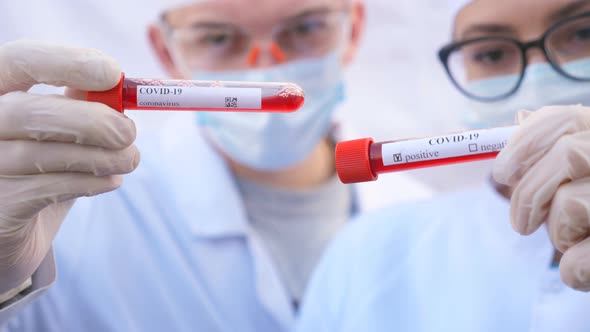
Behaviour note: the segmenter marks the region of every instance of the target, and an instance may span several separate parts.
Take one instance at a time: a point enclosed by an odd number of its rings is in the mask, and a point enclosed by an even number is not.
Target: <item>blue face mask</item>
[[[265,69],[234,72],[199,72],[194,74],[193,78],[199,80],[263,81],[272,82],[293,82],[299,84],[305,91],[305,105],[295,113],[243,113],[205,112],[199,113],[199,122],[212,142],[232,159],[241,164],[255,169],[269,171],[282,169],[303,161],[329,132],[333,113],[336,107],[344,98],[341,58],[335,53],[322,58],[293,62]]]
[[[559,74],[547,63],[527,66],[525,77],[517,93],[505,100],[492,103],[485,103],[472,100],[468,100],[464,114],[464,123],[470,128],[489,128],[514,124],[516,112],[523,109],[534,111],[545,106],[581,104],[590,106],[590,82],[581,82],[568,79]],[[506,86],[514,84],[515,80],[518,80],[518,76],[510,75],[473,82],[468,89],[482,95],[504,91]],[[568,64],[564,68],[567,72],[590,73],[590,60],[586,59]]]

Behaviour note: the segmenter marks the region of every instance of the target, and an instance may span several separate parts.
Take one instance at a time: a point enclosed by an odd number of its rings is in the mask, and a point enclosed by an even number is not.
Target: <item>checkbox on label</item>
[[[478,145],[476,144],[469,144],[469,152],[478,152]]]

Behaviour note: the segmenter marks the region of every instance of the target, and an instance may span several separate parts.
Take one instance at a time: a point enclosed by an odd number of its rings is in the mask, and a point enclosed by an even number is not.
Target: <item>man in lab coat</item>
[[[0,46],[0,220],[0,320],[9,331],[286,331],[291,328],[309,276],[328,241],[353,215],[364,209],[368,190],[345,187],[338,182],[333,168],[333,145],[337,135],[333,114],[343,97],[342,68],[353,59],[362,33],[364,6],[360,1],[335,0],[227,1],[166,1],[169,6],[148,32],[154,49],[171,76],[178,79],[294,81],[306,90],[306,105],[295,114],[187,113],[164,122],[157,133],[136,133],[133,121],[102,104],[82,101],[86,91],[106,91],[118,83],[121,70],[113,59],[97,51],[29,41],[13,42]],[[65,96],[41,96],[25,92],[36,82],[68,87]],[[393,184],[417,195],[427,194],[418,185],[400,177]],[[98,196],[75,201],[80,196]]]

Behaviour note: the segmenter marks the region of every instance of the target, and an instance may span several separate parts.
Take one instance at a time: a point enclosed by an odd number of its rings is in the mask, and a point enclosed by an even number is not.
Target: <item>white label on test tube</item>
[[[138,107],[183,108],[226,109],[230,110],[235,108],[244,109],[253,109],[258,110],[262,108],[262,88],[236,88],[214,87],[154,86],[149,86],[139,85],[137,88],[137,103]]]
[[[382,157],[384,166],[398,165],[426,161],[492,153],[501,151],[506,145],[509,138],[514,133],[518,126],[511,126],[509,127],[503,127],[469,131],[441,136],[406,140],[388,143],[382,145]]]

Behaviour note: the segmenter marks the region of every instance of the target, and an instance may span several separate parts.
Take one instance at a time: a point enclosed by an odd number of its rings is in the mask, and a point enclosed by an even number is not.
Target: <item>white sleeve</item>
[[[10,320],[18,314],[30,304],[48,290],[52,286],[56,279],[56,269],[53,251],[51,249],[39,267],[33,275],[31,279],[32,285],[24,294],[20,294],[5,303],[3,303],[0,309],[0,326],[5,326]]]

